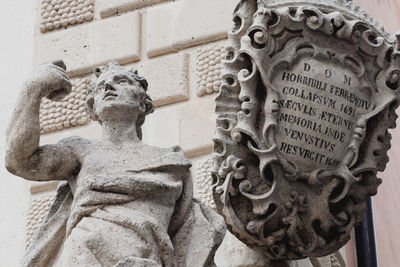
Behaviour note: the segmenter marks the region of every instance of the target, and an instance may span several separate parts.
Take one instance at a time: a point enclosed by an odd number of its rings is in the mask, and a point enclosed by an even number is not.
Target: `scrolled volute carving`
[[[375,195],[381,180],[376,177],[378,171],[383,171],[388,161],[387,152],[390,147],[389,127],[394,129],[400,90],[400,54],[398,42],[390,36],[371,18],[354,4],[339,0],[309,1],[309,5],[297,0],[289,1],[241,0],[234,12],[234,26],[229,35],[221,89],[216,101],[217,129],[214,139],[213,192],[218,211],[223,215],[232,233],[251,247],[263,251],[270,259],[297,259],[322,256],[335,252],[349,240],[351,228],[362,220],[365,209],[365,196]]]

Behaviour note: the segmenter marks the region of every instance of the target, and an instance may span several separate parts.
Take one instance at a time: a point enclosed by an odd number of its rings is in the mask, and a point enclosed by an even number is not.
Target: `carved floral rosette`
[[[218,211],[224,216],[230,231],[249,246],[262,251],[271,259],[299,259],[310,256],[322,256],[335,252],[349,240],[351,228],[362,220],[365,209],[365,197],[376,194],[380,180],[376,176],[378,171],[383,171],[388,161],[387,151],[390,147],[390,135],[387,128],[394,128],[400,89],[400,43],[383,31],[381,27],[355,5],[341,0],[310,1],[291,0],[241,0],[234,12],[234,26],[226,46],[227,54],[224,64],[223,83],[216,101],[217,129],[214,142],[213,192]]]

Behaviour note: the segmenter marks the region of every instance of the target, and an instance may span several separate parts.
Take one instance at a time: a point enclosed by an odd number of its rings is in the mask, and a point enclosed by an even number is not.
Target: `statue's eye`
[[[129,80],[127,79],[120,79],[118,83],[123,84],[129,83]]]

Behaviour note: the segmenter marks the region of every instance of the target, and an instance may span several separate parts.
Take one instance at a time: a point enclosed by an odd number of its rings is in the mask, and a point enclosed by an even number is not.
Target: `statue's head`
[[[93,82],[88,91],[88,96],[86,100],[86,112],[92,119],[98,121],[100,124],[108,120],[125,120],[127,119],[135,121],[137,128],[137,135],[141,139],[141,126],[143,125],[146,115],[154,111],[154,108],[151,99],[147,93],[148,82],[143,77],[139,77],[137,70],[123,68],[116,62],[110,62],[105,66],[99,67],[94,70],[97,79]]]

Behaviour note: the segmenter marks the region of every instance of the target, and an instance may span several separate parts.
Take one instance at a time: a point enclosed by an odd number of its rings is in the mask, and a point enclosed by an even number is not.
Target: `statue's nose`
[[[105,91],[111,91],[109,90],[115,91],[115,89],[111,84],[111,82],[106,82],[105,85]]]

